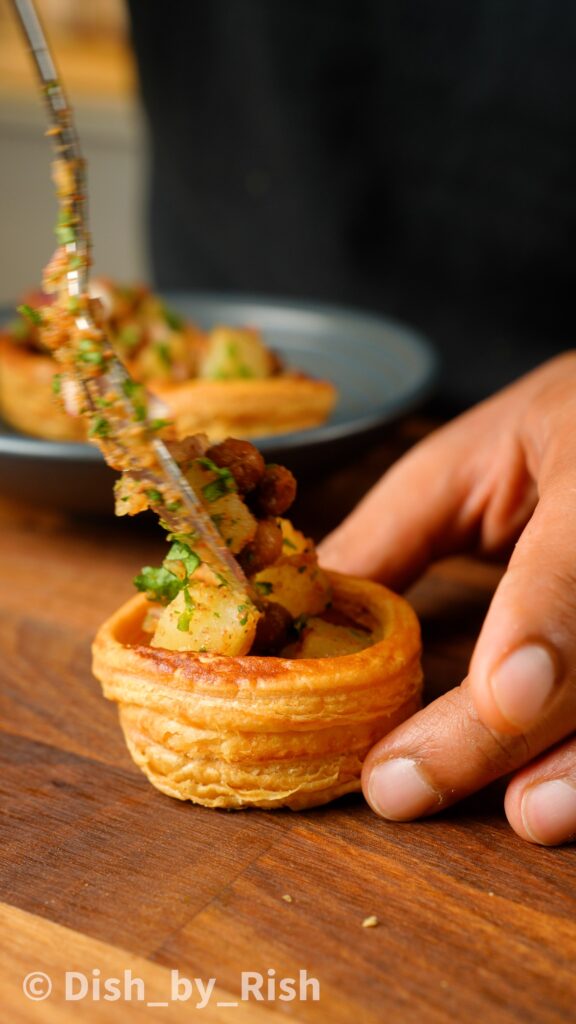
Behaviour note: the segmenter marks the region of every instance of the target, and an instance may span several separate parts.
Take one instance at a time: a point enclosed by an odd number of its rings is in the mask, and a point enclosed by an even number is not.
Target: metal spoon
[[[49,133],[57,159],[71,176],[74,196],[72,203],[74,231],[64,246],[74,266],[66,271],[66,291],[73,302],[88,293],[90,254],[90,236],[87,221],[85,164],[82,157],[71,109],[64,92],[42,27],[33,0],[12,0],[30,49],[40,80],[50,123]],[[107,461],[114,465],[114,449],[129,464],[131,474],[145,478],[152,485],[168,485],[172,493],[177,492],[180,505],[177,511],[171,510],[170,503],[152,504],[168,528],[177,533],[189,532],[196,533],[209,552],[210,562],[228,581],[248,594],[251,588],[239,565],[228,550],[199,498],[181,472],[165,444],[158,438],[149,437],[155,458],[143,461],[139,447],[127,444],[128,430],[111,436],[109,450],[104,452]],[[132,379],[120,361],[109,353],[110,345],[105,343],[107,354],[107,371],[97,378],[83,377],[78,369],[75,378],[83,393],[83,400],[92,413],[97,413],[99,396],[111,389],[120,396],[127,425],[135,421],[136,410],[129,396],[131,388],[126,386]],[[75,320],[78,331],[99,330],[85,307]],[[144,418],[143,425],[153,429],[149,420]]]

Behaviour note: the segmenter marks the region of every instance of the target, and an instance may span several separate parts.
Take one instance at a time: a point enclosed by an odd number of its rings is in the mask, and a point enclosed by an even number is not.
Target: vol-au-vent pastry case
[[[297,530],[285,515],[295,495],[295,480],[287,468],[266,465],[260,453],[248,442],[229,439],[216,445],[198,435],[171,447],[175,458],[203,501],[226,544],[244,570],[250,586],[249,597],[224,584],[199,555],[193,537],[174,537],[161,567],[145,566],[134,582],[140,592],[112,614],[99,630],[93,645],[93,668],[106,697],[118,704],[120,721],[131,756],[155,787],[173,797],[216,808],[309,808],[360,789],[362,761],[375,742],[421,706],[420,626],[408,602],[377,583],[321,570],[312,541]],[[146,497],[125,480],[116,493],[121,512],[136,512],[146,505]]]

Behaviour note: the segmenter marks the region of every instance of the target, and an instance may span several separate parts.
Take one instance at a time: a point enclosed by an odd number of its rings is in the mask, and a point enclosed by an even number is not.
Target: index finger
[[[517,536],[534,508],[535,492],[519,437],[519,408],[526,400],[525,391],[533,386],[528,378],[461,416],[420,443],[389,470],[346,519],[318,548],[321,564],[327,568],[380,580],[399,590],[417,578],[430,562],[440,557],[478,545],[486,554],[499,551]]]

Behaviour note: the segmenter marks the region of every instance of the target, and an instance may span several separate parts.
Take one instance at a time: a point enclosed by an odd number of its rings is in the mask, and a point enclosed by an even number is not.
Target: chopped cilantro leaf
[[[144,491],[151,502],[159,504],[163,503],[163,497],[160,491],[155,488],[150,488]]]
[[[52,393],[55,395],[60,395],[62,387],[62,374],[58,373],[53,376],[51,385],[52,389]]]
[[[141,385],[127,377],[122,384],[122,390],[124,395],[132,404],[134,415],[136,420],[142,422],[146,417],[146,405],[144,397],[144,391]]]
[[[187,544],[180,541],[175,541],[172,545],[166,557],[165,562],[181,561],[189,578],[192,575],[202,560]]]
[[[239,624],[244,627],[247,624],[248,618],[249,605],[245,604],[240,604],[237,609],[239,616]]]
[[[141,386],[137,382],[127,376],[122,383],[122,390],[124,395],[128,398],[132,398],[141,390]]]
[[[187,609],[182,612],[178,618],[177,623],[177,628],[179,631],[188,632],[192,613],[190,610]]]
[[[221,472],[221,468],[212,460],[205,456],[197,458],[196,462],[204,468],[212,471],[218,474]]]
[[[231,492],[232,488],[227,485],[227,482],[220,478],[210,482],[202,488],[202,492],[207,502],[211,503]]]
[[[181,631],[188,631],[195,605],[190,595],[188,588],[186,586],[183,591],[185,604],[185,609],[179,616],[177,624],[177,629]]]
[[[43,318],[40,311],[26,304],[22,304],[17,307],[17,312],[20,314],[36,326],[42,326],[43,322]]]
[[[166,342],[156,342],[154,345],[154,350],[156,353],[161,364],[168,369],[172,367],[172,357],[169,346]]]
[[[133,581],[136,588],[140,591],[145,592],[148,599],[157,601],[164,605],[173,600],[183,586],[183,582],[165,567],[155,567],[145,566]]]
[[[257,591],[264,596],[269,596],[273,591],[273,584],[269,582],[265,581],[255,581],[254,586]]]
[[[288,537],[284,537],[283,540],[283,547],[285,547],[293,550],[297,550],[296,546]]]
[[[174,311],[170,310],[163,306],[162,311],[166,323],[173,331],[178,331],[182,329],[184,325],[184,321],[182,317],[175,313]]]
[[[229,493],[235,492],[237,489],[234,477],[230,470],[224,467],[220,467],[209,458],[203,457],[196,460],[198,464],[216,474],[216,479],[208,483],[202,487],[202,492],[209,503],[215,501]]]
[[[130,351],[134,349],[141,341],[141,328],[135,324],[127,324],[119,333],[117,339],[121,346]]]
[[[55,230],[55,233],[58,241],[62,246],[76,241],[76,234],[72,226],[66,225],[58,225]]]
[[[96,416],[92,419],[89,432],[90,436],[103,437],[107,437],[110,432],[110,424],[107,418],[103,416]]]
[[[104,355],[93,346],[93,342],[89,339],[85,338],[81,338],[78,343],[78,351],[76,357],[77,362],[89,365],[102,366],[105,361]]]

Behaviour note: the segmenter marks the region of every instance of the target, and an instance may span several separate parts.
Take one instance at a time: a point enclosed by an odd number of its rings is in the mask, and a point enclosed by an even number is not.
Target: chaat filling
[[[161,566],[145,566],[133,581],[150,603],[143,625],[151,646],[172,650],[238,656],[250,654],[275,655],[290,658],[316,658],[357,653],[377,641],[377,626],[361,608],[349,612],[333,607],[329,576],[319,567],[314,544],[292,525],[285,515],[296,495],[296,480],[286,467],[265,463],[261,454],[251,443],[230,438],[214,446],[201,434],[180,442],[168,442],[171,453],[201,499],[230,552],[234,555],[250,583],[250,596],[240,595],[202,557],[193,535],[168,533],[170,547]],[[148,506],[149,496],[125,477],[117,489],[117,512],[132,514]]]

